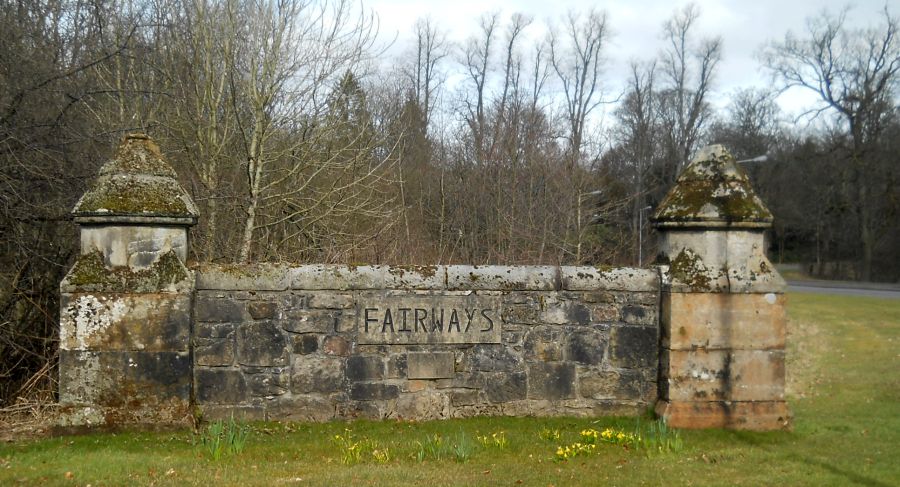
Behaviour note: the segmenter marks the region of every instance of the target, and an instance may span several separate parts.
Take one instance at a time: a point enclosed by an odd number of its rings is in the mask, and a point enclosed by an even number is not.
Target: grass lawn
[[[191,432],[102,434],[19,441],[0,445],[0,484],[91,485],[452,485],[854,485],[881,486],[900,484],[900,300],[803,294],[789,294],[789,400],[795,414],[794,432],[756,433],[711,430],[682,432],[683,450],[657,454],[602,443],[594,453],[562,462],[553,461],[558,446],[578,441],[581,429],[614,427],[632,431],[638,421],[628,418],[575,419],[487,418],[418,423],[392,421],[315,424],[253,424],[243,453],[214,460]],[[368,450],[359,463],[345,465],[334,435],[345,435],[348,428],[356,439],[368,438],[376,444],[368,447],[390,455],[380,461]],[[499,447],[489,435],[502,432],[508,445]],[[548,438],[548,432],[559,429],[561,439]],[[442,447],[429,440],[436,434],[442,438]],[[477,436],[489,436],[488,445],[479,443]]]

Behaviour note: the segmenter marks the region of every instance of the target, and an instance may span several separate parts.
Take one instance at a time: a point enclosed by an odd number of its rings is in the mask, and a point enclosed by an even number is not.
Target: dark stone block
[[[301,335],[292,337],[293,345],[293,353],[298,354],[308,354],[316,352],[318,349],[318,344],[319,336],[312,334]]]
[[[195,298],[194,309],[194,316],[196,321],[207,322],[240,322],[244,320],[243,306],[238,302],[229,298],[221,298],[210,296],[199,295]]]
[[[627,305],[622,308],[622,320],[629,324],[648,325],[656,324],[656,312],[644,306],[634,305]]]
[[[384,360],[379,356],[363,356],[358,355],[350,357],[347,361],[346,377],[352,381],[372,380],[383,379],[385,373]]]
[[[350,389],[350,399],[355,400],[367,401],[376,400],[383,400],[396,399],[399,395],[399,388],[397,385],[377,383],[353,383]]]
[[[474,370],[485,371],[513,371],[520,370],[523,361],[522,357],[513,350],[501,345],[485,344],[487,345],[476,345],[472,357],[472,366]]]
[[[526,398],[527,384],[527,378],[525,372],[514,372],[510,373],[494,374],[490,377],[485,377],[484,388],[484,392],[487,398],[491,402],[505,402],[524,399]]]
[[[616,326],[611,329],[610,341],[611,361],[615,366],[625,368],[656,367],[658,359],[658,329],[654,327],[634,326]]]
[[[465,406],[477,404],[479,401],[479,392],[475,390],[469,390],[465,391],[455,391],[450,394],[450,404],[455,407],[458,406]]]
[[[345,369],[344,360],[340,358],[314,355],[300,355],[293,358],[291,373],[291,392],[302,394],[318,392],[323,393],[338,392],[343,386]]]
[[[572,361],[582,364],[589,365],[597,365],[602,363],[607,347],[607,340],[601,333],[594,331],[579,331],[569,335],[566,341],[565,354],[565,360]]]
[[[591,320],[591,313],[589,308],[583,304],[572,303],[567,307],[566,312],[569,322],[574,324],[585,325],[589,324]]]
[[[247,399],[247,389],[244,377],[240,370],[216,368],[196,368],[195,373],[195,393],[198,403],[240,404]]]
[[[569,399],[575,397],[575,366],[570,363],[537,363],[529,365],[528,380],[528,399],[546,399],[550,400]]]
[[[269,302],[255,301],[247,304],[247,309],[251,317],[256,320],[271,319],[275,317],[277,306],[274,302]]]
[[[260,366],[274,366],[287,365],[284,357],[285,347],[285,339],[279,328],[273,322],[260,322],[258,323],[244,323],[239,326],[237,335],[238,341],[238,362],[243,365]]]
[[[60,402],[67,404],[95,404],[100,406],[137,408],[147,404],[156,404],[164,400],[175,398],[190,400],[191,364],[188,352],[159,352],[127,351],[93,352],[60,350]]]
[[[202,366],[225,366],[232,365],[234,361],[234,344],[233,339],[229,338],[223,339],[210,339],[196,338],[194,348],[194,359],[196,364]]]

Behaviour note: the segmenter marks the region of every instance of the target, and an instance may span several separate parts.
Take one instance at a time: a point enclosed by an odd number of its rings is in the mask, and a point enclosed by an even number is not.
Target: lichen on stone
[[[712,146],[702,150],[689,166],[682,173],[674,186],[660,205],[653,219],[658,222],[772,222],[773,216],[751,188],[749,176],[736,164],[733,157],[721,146]]]
[[[685,248],[670,262],[669,272],[675,280],[688,286],[693,290],[709,290],[711,281],[709,271],[705,266],[699,256],[689,249]]]
[[[184,192],[175,180],[156,177],[135,177],[113,176],[100,178],[92,189],[88,191],[79,202],[74,211],[80,213],[123,215],[185,216],[193,216],[194,213],[183,197]]]
[[[114,158],[105,164],[100,171],[100,175],[119,174],[140,174],[176,178],[176,173],[165,160],[157,144],[146,134],[128,134],[117,148]]]
[[[187,270],[173,251],[163,254],[156,262],[146,269],[133,269],[129,267],[106,267],[101,253],[97,251],[79,256],[66,278],[64,284],[72,287],[71,291],[80,292],[153,292],[172,290],[180,283],[190,277]]]

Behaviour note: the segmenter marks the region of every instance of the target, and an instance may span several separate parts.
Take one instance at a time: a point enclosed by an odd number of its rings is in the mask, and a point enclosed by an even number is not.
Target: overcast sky
[[[557,20],[569,10],[586,11],[592,6],[607,11],[613,34],[607,54],[608,64],[607,84],[615,90],[620,90],[622,81],[626,79],[629,59],[652,59],[663,45],[660,35],[662,24],[674,11],[690,2],[665,0],[609,0],[600,2],[579,0],[365,0],[364,4],[378,15],[382,39],[397,37],[397,41],[388,52],[388,56],[396,56],[409,46],[413,26],[417,18],[430,17],[447,32],[451,41],[461,42],[476,32],[480,14],[499,10],[502,19],[507,20],[512,13],[519,12],[532,16],[542,24]],[[851,25],[869,25],[877,23],[885,2],[879,0],[694,0],[702,12],[695,32],[701,36],[721,36],[724,44],[723,56],[716,80],[715,105],[724,106],[730,93],[740,87],[771,84],[768,75],[760,66],[754,55],[766,41],[783,38],[788,29],[802,35],[805,29],[805,19],[826,9],[836,13],[845,6],[852,7],[848,19]],[[816,100],[811,95],[795,90],[782,95],[778,102],[787,113],[796,113]],[[888,3],[895,15],[900,8],[893,0]],[[544,35],[532,31],[535,36]]]

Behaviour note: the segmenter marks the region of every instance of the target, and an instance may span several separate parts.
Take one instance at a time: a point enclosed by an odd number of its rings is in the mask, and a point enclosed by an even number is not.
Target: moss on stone
[[[92,189],[86,193],[74,210],[77,213],[88,213],[138,215],[180,216],[193,216],[193,212],[186,203],[183,197],[183,191],[175,180],[156,177],[135,177],[119,176],[117,177],[101,177]]]
[[[689,286],[693,290],[702,290],[709,289],[710,283],[710,277],[700,257],[688,249],[682,249],[680,253],[670,262],[670,272],[673,278],[682,283]]]
[[[66,283],[73,287],[75,291],[94,292],[151,292],[165,290],[189,277],[188,272],[173,251],[164,254],[152,265],[146,269],[137,270],[126,267],[109,268],[105,266],[102,254],[98,251],[82,255],[77,259],[72,269],[66,277]]]
[[[682,172],[674,186],[660,205],[653,219],[660,222],[771,222],[773,218],[772,214],[755,194],[745,171],[735,163],[734,159],[722,146],[710,146],[701,151],[697,158]]]
[[[177,174],[165,160],[157,144],[145,134],[128,134],[117,148],[114,158],[103,166],[100,172],[101,175],[116,174],[136,174],[151,175],[175,178]]]
[[[675,186],[663,202],[656,216],[656,220],[680,221],[712,220],[733,222],[748,221],[767,221],[772,219],[772,214],[752,192],[739,185],[718,179],[684,181]]]

